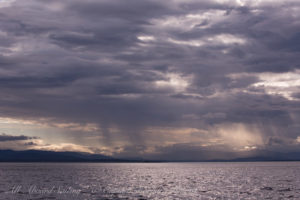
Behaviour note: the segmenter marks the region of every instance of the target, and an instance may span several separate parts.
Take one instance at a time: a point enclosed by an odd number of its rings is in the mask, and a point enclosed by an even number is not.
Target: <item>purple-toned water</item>
[[[300,199],[300,162],[255,162],[251,163],[0,163],[0,199],[6,200],[11,199],[21,200],[24,199],[85,199],[89,200],[94,199]]]

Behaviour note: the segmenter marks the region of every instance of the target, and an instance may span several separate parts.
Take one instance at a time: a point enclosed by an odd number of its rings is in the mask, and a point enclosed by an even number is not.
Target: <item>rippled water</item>
[[[73,199],[177,199],[300,199],[300,162],[256,162],[254,163],[0,163],[0,199]]]

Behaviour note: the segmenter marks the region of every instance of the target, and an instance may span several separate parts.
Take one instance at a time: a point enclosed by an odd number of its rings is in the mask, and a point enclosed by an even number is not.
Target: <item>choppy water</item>
[[[300,199],[300,162],[256,162],[254,163],[0,163],[0,199],[14,199],[18,200],[27,199],[89,199],[87,200],[96,199]]]

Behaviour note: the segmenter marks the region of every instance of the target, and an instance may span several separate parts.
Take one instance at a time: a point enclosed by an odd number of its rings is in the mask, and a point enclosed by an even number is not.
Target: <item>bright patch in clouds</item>
[[[293,72],[279,73],[262,73],[257,75],[261,81],[252,85],[255,87],[260,87],[264,88],[267,93],[273,95],[281,95],[290,100],[296,100],[292,97],[292,93],[299,92],[300,84],[300,70],[297,70]]]
[[[223,4],[232,4],[240,6],[258,6],[262,4],[273,3],[273,4],[276,3],[282,3],[291,2],[294,0],[284,0],[286,1],[278,0],[214,0],[218,3]]]
[[[61,143],[59,144],[40,144],[36,146],[35,146],[32,148],[38,150],[55,151],[66,151],[77,152],[81,152],[94,153],[90,148],[86,146],[80,145],[69,143]]]
[[[31,120],[24,120],[11,118],[5,117],[0,117],[0,124],[19,124],[28,125],[32,125],[36,124],[35,121]]]
[[[36,120],[27,120],[11,118],[4,117],[0,117],[0,124],[17,125],[21,125],[19,126],[26,125],[37,126],[45,128],[49,128],[53,127],[63,129],[68,129],[73,131],[77,131],[90,132],[97,131],[99,130],[99,126],[97,124],[89,123],[84,124],[74,123],[67,123],[51,122],[51,119],[45,119],[47,118]]]
[[[155,82],[155,85],[159,88],[171,88],[175,91],[178,92],[182,92],[186,90],[186,89],[190,84],[192,78],[190,77],[184,77],[179,74],[173,73],[169,73],[165,75],[165,80],[160,80]]]
[[[0,0],[0,8],[3,7],[11,6],[10,5],[11,3],[15,1],[16,0]]]
[[[68,129],[75,131],[79,131],[88,132],[98,131],[99,129],[98,125],[97,124],[89,123],[85,124],[81,125],[83,124],[73,123],[56,123],[52,124],[52,125],[59,128]]]
[[[230,44],[245,44],[246,42],[246,40],[240,37],[234,35],[228,34],[219,34],[221,35],[217,35],[213,37],[209,37],[207,40],[211,42],[221,43],[229,45]]]
[[[201,13],[198,12],[185,15],[177,16],[169,16],[164,18],[156,19],[155,19],[151,22],[153,23],[155,28],[161,30],[159,31],[170,30],[191,30],[195,28],[204,29],[211,27],[214,24],[224,19],[225,16],[224,16],[226,12],[221,10],[216,10],[210,9],[212,10],[204,11]]]
[[[239,123],[235,123],[233,124],[225,124],[217,125],[215,130],[219,136],[218,138],[223,141],[224,144],[227,145],[231,146],[234,150],[248,150],[256,148],[264,144],[260,131],[255,127],[251,126],[247,126]]]
[[[205,44],[204,41],[198,40],[187,40],[189,41],[181,40],[177,40],[170,38],[168,38],[168,41],[175,44],[181,45],[185,45],[199,47],[204,45]]]
[[[137,38],[142,41],[146,42],[155,40],[155,37],[151,36],[143,35],[139,36]]]
[[[235,45],[233,44],[243,45],[247,43],[246,39],[241,38],[241,37],[229,34],[221,34],[210,37],[203,38],[196,40],[177,40],[170,38],[168,38],[168,41],[175,44],[181,45],[185,45],[199,47],[205,45],[209,46],[220,45]]]
[[[247,0],[214,0],[217,2],[223,4],[233,4],[231,3],[236,4],[240,6],[244,6],[246,4]]]
[[[97,124],[89,123],[84,124],[74,123],[66,123],[52,122],[51,119],[41,118],[39,121],[35,120],[27,120],[19,119],[4,117],[0,117],[0,121],[1,131],[8,135],[25,135],[33,137],[31,139],[1,142],[1,148],[4,149],[11,148],[16,150],[33,149],[43,150],[60,151],[76,151],[93,153],[88,146],[80,145],[65,141],[65,138],[60,135],[61,132],[68,132],[73,131],[83,133],[99,133],[100,128]],[[90,140],[91,138],[85,136],[86,141]],[[96,141],[102,137],[97,135]],[[92,138],[92,141],[96,140]]]
[[[87,146],[70,143],[59,143],[51,144],[47,143],[42,139],[38,138],[34,138],[32,139],[20,140],[4,141],[0,141],[0,149],[4,149],[23,150],[33,149],[36,150],[55,151],[70,151],[81,152],[94,153],[92,149]]]
[[[204,143],[203,142],[207,143],[207,141],[204,141],[205,136],[208,132],[208,131],[195,128],[181,127],[176,128],[170,127],[153,127],[146,130],[145,130],[147,134],[151,135],[152,137],[147,140],[147,144],[154,145],[170,145],[180,143],[188,143],[195,142],[199,144],[199,145]],[[196,137],[199,136],[201,137]]]

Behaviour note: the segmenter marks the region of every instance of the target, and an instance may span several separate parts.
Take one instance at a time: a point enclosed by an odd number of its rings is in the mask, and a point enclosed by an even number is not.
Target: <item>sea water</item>
[[[89,200],[98,199],[201,199],[300,199],[300,162],[245,162],[241,163],[235,162],[206,163],[201,162],[197,163],[0,163],[0,200],[14,199],[18,200],[27,199],[64,199],[68,200],[85,199]]]

